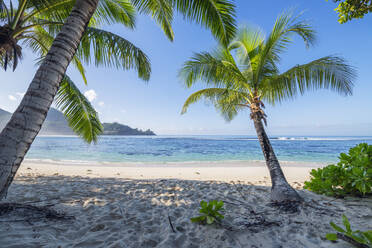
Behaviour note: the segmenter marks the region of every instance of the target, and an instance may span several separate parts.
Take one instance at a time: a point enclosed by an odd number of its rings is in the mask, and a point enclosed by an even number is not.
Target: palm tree
[[[10,7],[0,0],[0,22],[4,23],[0,28],[0,55],[2,67],[6,70],[9,63],[13,63],[13,70],[17,68],[18,61],[22,56],[22,47],[28,48],[42,58],[46,55],[53,42],[54,37],[63,25],[63,21],[68,15],[74,1],[67,1],[51,0],[47,1],[35,0],[20,0],[16,9],[10,0]],[[80,73],[85,83],[87,83],[83,62],[90,64],[92,56],[96,66],[112,66],[124,69],[136,69],[140,78],[148,80],[150,76],[150,63],[146,55],[138,48],[125,39],[108,31],[98,29],[102,23],[110,24],[117,22],[131,29],[135,26],[135,8],[128,1],[103,0],[99,4],[82,39],[80,46],[72,61],[74,65]],[[79,90],[67,74],[61,83],[61,87],[57,93],[56,102],[57,107],[64,113],[70,127],[87,142],[96,142],[99,134],[103,133],[103,128],[99,120],[97,113],[91,104]]]
[[[61,29],[58,33],[37,72],[19,106],[6,126],[0,134],[0,200],[4,198],[13,179],[30,146],[40,130],[49,109],[64,77],[68,66],[76,53],[86,30],[99,3],[105,0],[73,0],[74,6]],[[213,35],[223,44],[227,45],[235,34],[235,7],[230,0],[161,0],[132,0],[131,2],[141,13],[150,14],[160,25],[169,39],[173,40],[172,22],[175,11],[181,13],[186,19],[200,24],[210,29]],[[130,3],[129,0],[109,0],[113,2],[122,2]],[[49,14],[60,15],[57,11]],[[112,9],[116,9],[114,5],[110,5]],[[42,2],[47,0],[33,0]]]
[[[228,48],[219,48],[211,53],[207,52],[195,54],[192,59],[186,62],[181,70],[180,75],[186,86],[190,87],[200,80],[210,87],[194,92],[186,101],[183,106],[182,113],[186,112],[190,104],[194,103],[203,98],[213,103],[216,108],[227,121],[232,120],[240,110],[249,109],[255,128],[272,181],[271,199],[276,202],[301,201],[302,199],[294,189],[287,182],[264,128],[263,121],[266,125],[266,115],[264,111],[264,102],[274,105],[288,99],[292,99],[308,90],[323,89],[329,89],[344,95],[351,95],[355,73],[354,69],[346,63],[344,59],[334,56],[323,57],[302,65],[297,65],[287,71],[281,73],[278,68],[281,54],[286,51],[294,35],[299,35],[308,47],[315,42],[315,33],[311,26],[301,19],[301,15],[295,16],[290,12],[286,12],[278,17],[272,30],[266,39],[260,29],[247,27],[240,29],[235,39],[230,44]]]

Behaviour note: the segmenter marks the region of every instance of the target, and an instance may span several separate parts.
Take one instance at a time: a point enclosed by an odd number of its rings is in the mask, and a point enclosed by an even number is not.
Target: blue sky
[[[152,75],[150,81],[146,83],[138,79],[134,72],[105,68],[86,67],[89,85],[85,86],[77,72],[71,67],[68,72],[83,92],[88,92],[93,104],[99,112],[102,120],[110,122],[117,121],[131,126],[145,129],[150,128],[159,134],[235,134],[254,135],[254,129],[247,112],[242,112],[236,119],[229,123],[225,122],[211,105],[207,105],[203,102],[191,106],[185,115],[180,115],[181,108],[186,98],[194,91],[201,88],[202,84],[192,89],[186,89],[176,76],[183,63],[195,52],[210,50],[216,46],[216,42],[208,31],[196,25],[185,22],[182,17],[177,17],[174,23],[175,39],[174,43],[169,42],[161,30],[149,16],[138,16],[136,31],[131,31],[119,26],[104,27],[128,39],[148,54],[152,64]],[[274,107],[267,107],[268,121],[268,134],[276,135],[372,135],[372,84],[371,80],[372,64],[372,33],[370,28],[372,23],[372,14],[361,20],[355,20],[342,25],[337,22],[337,14],[332,10],[336,7],[332,1],[318,0],[264,0],[258,1],[236,0],[237,8],[237,19],[239,24],[253,24],[259,26],[266,32],[270,31],[276,18],[283,10],[293,7],[300,11],[305,10],[305,18],[310,19],[318,34],[318,40],[315,47],[306,49],[302,41],[298,38],[283,57],[281,68],[284,70],[298,64],[304,63],[323,56],[336,54],[342,56],[358,69],[358,78],[355,85],[353,97],[343,97],[328,91],[309,92],[292,101],[288,101]],[[24,59],[15,72],[0,72],[2,88],[0,95],[0,107],[9,111],[14,111],[33,76],[36,69],[34,56],[25,50]]]

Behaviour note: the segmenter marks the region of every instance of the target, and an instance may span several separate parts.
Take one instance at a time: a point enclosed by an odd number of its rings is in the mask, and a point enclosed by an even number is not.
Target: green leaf
[[[199,209],[199,211],[202,215],[198,217],[197,217],[190,219],[194,222],[206,221],[207,224],[211,224],[215,221],[221,219],[225,218],[224,217],[220,212],[219,214],[219,209],[215,206],[223,206],[223,202],[222,201],[213,200],[208,202],[202,201],[200,203],[201,209]]]
[[[213,223],[215,220],[215,218],[211,216],[207,216],[207,224],[213,224]]]
[[[372,243],[372,230],[368,230],[370,231],[363,232],[362,234],[370,243],[371,245]]]
[[[345,233],[346,231],[344,229],[332,222],[330,222],[330,225],[337,231],[341,233]]]
[[[208,205],[208,203],[204,201],[202,201],[201,200],[200,205],[202,208],[206,208]]]
[[[351,233],[352,232],[349,221],[348,220],[346,216],[344,214],[342,217],[343,223],[346,229],[347,233]]]
[[[349,234],[351,235],[346,235],[348,236],[355,240],[356,241],[362,244],[366,244],[366,240],[364,238],[360,233],[359,235],[353,234]]]
[[[337,234],[333,233],[328,233],[327,235],[326,233],[326,238],[331,241],[335,241],[338,240]]]
[[[199,217],[195,217],[190,219],[191,221],[191,222],[195,223],[199,222],[197,223],[205,221],[206,217],[204,216],[197,216]]]
[[[84,139],[87,143],[97,142],[99,135],[103,133],[103,127],[100,121],[97,113],[91,104],[86,98],[79,90],[68,76],[65,76],[62,82],[55,98],[55,103],[57,107],[64,115],[69,125],[75,133]]]

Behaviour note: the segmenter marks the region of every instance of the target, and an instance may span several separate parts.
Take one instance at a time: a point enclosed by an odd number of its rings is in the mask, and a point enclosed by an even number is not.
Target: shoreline
[[[35,177],[42,176],[64,176],[77,177],[100,178],[137,179],[174,179],[185,180],[218,181],[224,182],[237,181],[248,182],[251,184],[269,186],[271,185],[269,171],[266,167],[264,161],[256,161],[248,163],[228,163],[224,162],[218,163],[197,163],[167,164],[116,164],[112,163],[104,164],[95,163],[87,164],[78,164],[58,163],[31,161],[25,161],[21,166],[17,174],[19,176],[31,176]],[[289,183],[299,185],[303,185],[304,181],[309,180],[310,176],[309,172],[313,169],[322,167],[323,164],[311,163],[283,162],[282,168]]]
[[[160,162],[155,161],[149,162],[121,162],[99,161],[77,160],[63,160],[41,159],[25,159],[23,164],[50,164],[64,166],[91,166],[98,167],[102,166],[115,167],[257,167],[266,166],[265,161],[263,160],[230,160],[208,161],[182,161]],[[306,167],[317,168],[325,166],[333,162],[319,162],[297,161],[279,161],[282,167]]]

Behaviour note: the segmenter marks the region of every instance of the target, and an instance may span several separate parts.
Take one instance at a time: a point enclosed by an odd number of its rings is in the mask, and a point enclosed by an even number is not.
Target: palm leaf
[[[120,68],[127,70],[128,69],[135,69],[137,72],[139,77],[145,80],[149,80],[151,72],[151,67],[149,59],[143,51],[125,39],[117,35],[107,31],[89,27],[86,31],[83,37],[76,55],[81,60],[88,64],[94,63],[97,66],[104,65],[104,66]]]
[[[173,5],[171,1],[169,0],[132,0],[133,5],[136,6],[140,13],[144,14],[151,15],[154,20],[159,24],[164,32],[168,38],[172,41],[174,40],[174,33],[172,28],[173,14]]]
[[[74,0],[28,0],[26,8],[27,14],[23,18],[22,25],[26,23],[31,21],[29,20],[33,18],[63,22],[69,15],[74,5]]]
[[[68,76],[65,76],[62,82],[55,98],[55,102],[57,107],[64,115],[69,125],[75,133],[84,139],[87,143],[97,142],[99,136],[103,131],[103,127],[98,117],[97,113],[91,104],[86,98],[79,90]]]
[[[197,102],[202,99],[206,100],[213,103],[225,120],[229,121],[233,119],[237,114],[240,109],[247,107],[245,99],[249,96],[246,93],[224,88],[206,88],[208,89],[203,89],[196,92],[190,95],[185,102],[183,106],[181,114],[186,113],[189,106]]]
[[[134,7],[129,0],[100,0],[95,13],[91,19],[90,24],[91,27],[97,27],[103,24],[110,24],[119,23],[125,26],[130,28],[134,28],[135,22],[136,12]],[[68,17],[74,5],[75,0],[27,0],[31,2],[28,4],[29,12],[24,19],[24,22],[28,21],[32,18],[37,18],[62,22]]]
[[[315,43],[315,32],[306,20],[301,19],[302,14],[295,16],[293,11],[288,11],[281,14],[277,19],[274,25],[273,29],[267,39],[263,45],[260,49],[257,66],[255,70],[255,75],[254,80],[256,85],[261,79],[269,74],[274,74],[279,72],[276,63],[280,62],[280,55],[285,52],[289,45],[293,40],[293,35],[296,34],[302,37],[307,47]]]
[[[7,7],[3,0],[0,0],[0,20],[3,22],[8,21],[8,23],[10,23],[9,14],[8,8]]]
[[[222,85],[235,85],[235,82],[242,81],[246,81],[246,80],[235,63],[230,53],[229,57],[225,53],[229,53],[227,50],[218,50],[212,54],[207,52],[195,54],[191,59],[184,63],[182,68],[179,73],[179,77],[184,80],[186,87],[190,87],[197,81],[201,80],[207,84],[211,84],[219,87]]]
[[[108,24],[120,23],[129,28],[134,28],[135,26],[136,11],[130,0],[100,0],[96,11],[93,17],[94,22],[101,25],[103,24],[107,25]]]
[[[229,50],[233,50],[236,51],[237,56],[239,64],[243,65],[242,70],[248,70],[252,71],[255,63],[257,59],[257,55],[260,50],[260,46],[264,43],[264,35],[261,29],[247,26],[240,27],[235,39],[231,43],[229,46]]]
[[[342,58],[335,56],[327,56],[303,65],[298,65],[279,75],[263,80],[261,91],[264,99],[273,104],[287,99],[291,99],[300,94],[304,94],[307,90],[328,89],[343,95],[351,95],[352,93],[353,83],[356,77],[356,70],[351,66]]]
[[[190,95],[185,102],[182,108],[181,114],[185,114],[187,112],[188,108],[190,105],[195,103],[204,98],[205,99],[210,101],[215,102],[219,95],[223,94],[225,91],[225,89],[221,88],[209,88],[201,90],[200,90]]]
[[[193,21],[206,27],[211,30],[212,34],[226,47],[234,37],[236,31],[235,12],[235,6],[232,1],[228,0],[203,0],[205,1],[197,0],[171,0],[175,6],[178,12],[184,15],[184,17],[190,21]]]
[[[169,39],[173,42],[174,36],[172,28],[172,23],[175,9],[188,20],[199,24],[210,29],[212,33],[222,44],[226,46],[234,36],[236,30],[235,17],[235,5],[229,0],[206,0],[202,1],[198,0],[132,0],[133,4],[137,7],[141,14],[149,14],[158,22]]]

